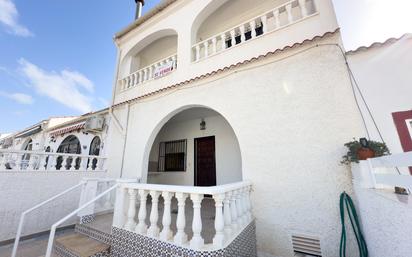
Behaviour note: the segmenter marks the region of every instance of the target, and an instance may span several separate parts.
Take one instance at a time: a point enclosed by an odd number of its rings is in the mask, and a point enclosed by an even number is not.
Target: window
[[[187,139],[172,141],[164,142],[159,143],[159,154],[158,171],[162,172],[163,171],[186,171],[186,159]]]
[[[259,25],[258,23],[255,29],[256,35],[257,36],[259,36],[263,34],[263,25],[261,22]],[[250,29],[244,33],[246,41],[251,39],[252,38],[252,34]],[[235,38],[235,43],[236,45],[241,43],[241,35],[236,35]],[[232,43],[230,38],[226,40],[226,48],[228,48],[232,47]]]

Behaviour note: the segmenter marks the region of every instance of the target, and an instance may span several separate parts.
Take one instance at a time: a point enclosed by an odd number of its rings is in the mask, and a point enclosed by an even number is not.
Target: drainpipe
[[[135,0],[136,6],[135,20],[136,20],[140,18],[142,13],[142,9],[144,5],[144,0]]]

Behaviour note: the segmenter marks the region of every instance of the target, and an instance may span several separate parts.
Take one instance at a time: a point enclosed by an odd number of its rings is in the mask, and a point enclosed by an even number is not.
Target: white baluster
[[[301,12],[302,18],[306,17],[307,15],[306,0],[298,0]]]
[[[72,159],[70,170],[71,171],[75,171],[76,170],[76,166],[77,158],[73,156]]]
[[[253,20],[249,22],[250,29],[251,33],[251,37],[252,39],[256,37],[256,24],[255,20]]]
[[[92,171],[93,169],[93,158],[92,157],[88,157],[88,160],[87,171]]]
[[[201,236],[202,227],[201,212],[201,204],[203,197],[203,195],[199,194],[191,194],[190,197],[193,203],[193,219],[192,226],[193,236],[191,240],[190,241],[190,247],[194,249],[200,249],[204,246],[204,241]]]
[[[287,12],[288,22],[289,24],[293,22],[292,8],[292,4],[290,3],[285,6]]]
[[[248,186],[246,189],[246,198],[248,209],[248,214],[247,212],[249,220],[250,222],[253,218],[252,211],[251,199],[250,198],[251,186]]]
[[[112,207],[111,198],[111,193],[107,193],[109,194],[106,194],[105,199],[104,207],[106,210],[111,208]],[[111,184],[110,180],[109,182],[108,180],[106,183],[106,189],[109,189]]]
[[[205,41],[203,44],[204,48],[204,58],[207,58],[209,55],[209,41]]]
[[[232,229],[233,231],[237,231],[238,225],[238,217],[237,210],[236,195],[236,191],[233,191],[231,195],[230,204],[231,218],[232,224],[231,222]]]
[[[129,230],[133,230],[135,228],[136,224],[134,219],[136,212],[136,197],[137,191],[133,189],[128,189],[129,200],[129,204],[127,214],[127,221],[125,225],[125,229]]]
[[[241,189],[242,195],[243,214],[243,218],[245,223],[247,224],[249,221],[248,208],[246,196],[247,188],[245,187]]]
[[[231,236],[232,232],[231,224],[232,224],[231,216],[230,201],[232,194],[231,192],[227,192],[225,196],[224,203],[224,221],[225,225],[224,228],[227,239],[228,238]]]
[[[212,43],[212,54],[215,54],[217,51],[217,44],[216,46],[217,42],[217,38],[215,37],[211,39]]]
[[[221,47],[222,49],[222,50],[226,49],[226,33],[223,33],[221,36],[222,43],[221,41],[222,45]]]
[[[225,194],[217,194],[219,195],[214,195],[213,197],[215,201],[215,227],[216,233],[214,238],[213,239],[213,246],[217,248],[218,248],[222,247],[225,239],[224,229],[225,225],[225,223],[223,215],[223,201],[225,198]]]
[[[173,63],[173,68],[176,69],[177,67],[177,56],[174,56],[171,58]]]
[[[15,168],[14,166],[13,170],[22,170],[22,164],[23,154],[16,154]]]
[[[241,43],[245,42],[246,41],[245,34],[245,27],[243,23],[239,28],[240,32]]]
[[[162,221],[163,228],[160,234],[160,239],[167,241],[171,239],[172,237],[172,232],[170,228],[171,222],[171,199],[173,195],[172,193],[168,192],[164,191],[166,192],[162,192],[162,196],[164,200],[164,209]]]
[[[139,73],[139,84],[141,84],[143,82],[143,78],[144,74],[142,70],[140,70]]]
[[[158,212],[158,205],[159,197],[160,193],[157,191],[150,191],[150,194],[152,198],[152,204],[150,216],[150,226],[148,230],[148,236],[153,237],[158,237],[159,235],[159,228],[157,224],[158,219],[159,215]]]
[[[275,23],[275,27],[278,28],[280,27],[280,22],[279,13],[279,9],[275,9],[273,12]]]
[[[235,30],[231,30],[230,32],[231,38],[231,46],[234,46],[236,44],[235,35],[236,37],[235,33]]]
[[[6,153],[2,153],[2,155],[0,159],[0,170],[6,170],[6,165],[7,155]]]
[[[35,170],[36,168],[36,164],[37,156],[36,156],[33,154],[28,154],[29,158],[28,162],[28,166],[27,169],[30,170]]]
[[[56,155],[49,155],[49,158],[48,162],[49,162],[48,166],[49,166],[51,171],[56,171],[57,169],[58,156]]]
[[[153,78],[153,69],[154,71],[153,66],[150,66],[149,69],[149,79],[148,77],[149,80]]]
[[[45,155],[41,155],[39,156],[40,160],[39,161],[39,169],[40,171],[44,171],[48,168],[45,166],[49,165],[48,163],[50,162],[50,158],[48,159],[47,160],[48,155],[47,154]]]
[[[137,192],[139,193],[140,201],[140,206],[138,216],[138,224],[136,228],[136,232],[144,235],[147,231],[147,226],[145,222],[147,213],[146,209],[146,205],[148,192],[142,189],[141,189]]]
[[[262,26],[263,34],[267,33],[268,29],[267,31],[267,18],[266,14],[260,17],[261,18]]]
[[[238,189],[236,192],[236,205],[237,207],[238,223],[241,225],[245,223],[245,221],[243,215],[243,209],[242,194],[241,190]]]
[[[179,244],[177,245],[182,245],[187,242],[187,235],[186,235],[184,230],[186,221],[185,218],[185,203],[187,196],[187,194],[176,192],[175,196],[178,202],[178,212],[176,221],[177,231],[177,232],[174,237],[174,243]]]
[[[198,61],[200,60],[200,45],[198,45],[200,44],[196,45],[195,49],[196,51],[195,56],[195,60]]]

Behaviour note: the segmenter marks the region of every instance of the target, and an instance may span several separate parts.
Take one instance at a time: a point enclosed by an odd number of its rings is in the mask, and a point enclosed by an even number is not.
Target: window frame
[[[158,159],[158,163],[157,172],[187,172],[187,139],[180,139],[178,140],[163,141],[159,143]],[[168,159],[169,158],[174,158],[178,159],[171,162],[178,163],[174,168],[167,168]],[[169,152],[168,153],[167,149],[176,149]],[[179,154],[183,154],[183,157],[179,157]],[[183,165],[179,165],[182,161]],[[179,158],[184,158],[182,159]]]

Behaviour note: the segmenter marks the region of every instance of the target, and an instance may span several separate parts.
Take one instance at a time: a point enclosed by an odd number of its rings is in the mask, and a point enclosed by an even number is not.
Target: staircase
[[[112,214],[98,215],[95,220],[86,224],[77,224],[75,228],[75,233],[56,238],[54,245],[54,256],[61,257],[109,257],[110,253]]]

